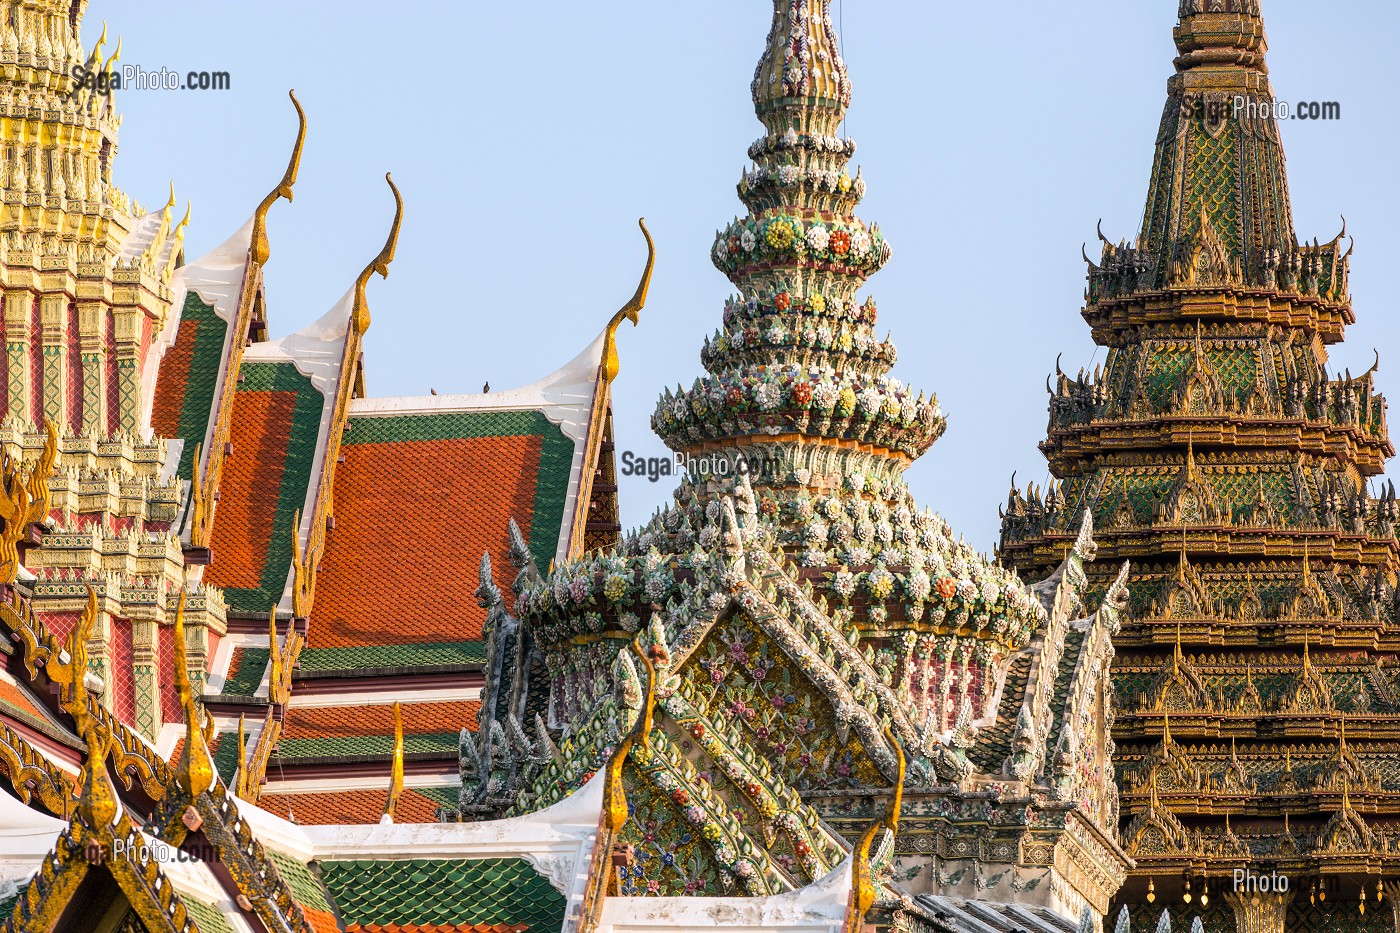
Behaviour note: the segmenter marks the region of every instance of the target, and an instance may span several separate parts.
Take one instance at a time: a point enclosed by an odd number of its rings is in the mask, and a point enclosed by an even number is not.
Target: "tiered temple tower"
[[[1174,37],[1178,53],[1157,140],[1142,229],[1136,243],[1103,242],[1101,261],[1089,265],[1084,317],[1107,358],[1092,374],[1056,374],[1044,451],[1055,479],[1047,489],[1012,490],[1002,525],[1001,557],[1025,573],[1044,572],[1058,561],[1086,509],[1099,529],[1100,559],[1091,572],[1100,582],[1124,558],[1132,561],[1130,617],[1115,640],[1116,760],[1122,798],[1123,845],[1138,863],[1119,899],[1202,911],[1209,929],[1271,930],[1395,928],[1390,903],[1377,903],[1400,867],[1394,823],[1400,812],[1400,696],[1393,672],[1400,641],[1396,620],[1397,508],[1394,486],[1369,487],[1393,452],[1372,369],[1359,376],[1328,373],[1328,349],[1354,320],[1347,284],[1351,244],[1343,231],[1327,242],[1300,242],[1295,234],[1258,0],[1183,0]],[[1288,877],[1288,893],[1233,894],[1235,870]]]
[[[1122,587],[1113,588],[1101,610],[1079,618],[1082,566],[1094,549],[1088,528],[1053,577],[1033,588],[957,539],[945,521],[916,504],[903,475],[945,429],[937,402],[891,377],[895,348],[877,335],[875,302],[855,293],[891,256],[881,233],[853,215],[865,183],[846,168],[855,146],[839,134],[851,89],[826,0],[774,0],[774,20],[751,87],[756,113],[764,128],[737,189],[748,213],[718,232],[710,258],[738,289],[700,355],[707,374],[662,396],[652,427],[688,464],[674,503],[608,553],[591,553],[542,573],[517,546],[514,620],[482,576],[494,657],[515,643],[536,645],[544,670],[531,670],[522,654],[487,683],[477,741],[463,740],[464,816],[513,779],[529,786],[513,808],[522,814],[557,801],[599,770],[612,775],[628,806],[616,809],[614,893],[648,895],[776,894],[818,881],[852,845],[858,878],[868,857],[888,886],[861,898],[885,926],[909,903],[895,889],[1057,913],[1070,920],[1105,912],[1127,864],[1113,834],[1118,812],[1108,746],[1107,665]],[[519,711],[541,709],[537,732],[563,735],[558,755],[515,755],[506,769],[500,749],[529,747]]]
[[[184,258],[183,237],[189,214],[176,215],[174,190],[163,208],[145,212],[111,182],[120,120],[110,94],[74,80],[75,66],[94,76],[111,74],[121,51],[107,48],[106,34],[86,53],[78,40],[86,0],[28,0],[0,3],[0,183],[0,267],[6,376],[0,385],[0,442],[26,459],[38,458],[51,428],[59,454],[44,544],[27,558],[36,606],[50,615],[52,629],[62,638],[82,612],[89,583],[98,589],[100,615],[94,636],[92,667],[103,679],[104,700],[151,738],[162,723],[162,695],[173,697],[168,631],[178,590],[188,591],[192,674],[201,686],[210,648],[226,630],[222,596],[185,575],[182,544],[172,528],[181,508],[181,484],[166,468],[167,442],[149,431],[158,363],[172,336],[172,277]]]

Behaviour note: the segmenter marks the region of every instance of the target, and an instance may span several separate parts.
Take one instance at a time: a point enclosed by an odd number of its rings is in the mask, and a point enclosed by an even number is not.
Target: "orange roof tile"
[[[494,567],[509,569],[506,536],[507,522],[514,516],[527,538],[530,534],[540,463],[541,439],[537,435],[450,438],[382,443],[346,444],[335,475],[336,524],[322,561],[309,636],[310,648],[479,640],[485,613],[475,601],[476,569],[480,554],[489,550]]]
[[[327,911],[310,908],[303,904],[301,908],[304,916],[315,933],[340,933],[340,928],[333,914]]]
[[[387,798],[388,781],[386,776],[385,788],[318,793],[265,794],[257,801],[259,807],[281,817],[292,818],[298,823],[310,825],[355,824],[377,823],[382,815]],[[436,823],[436,809],[442,804],[410,787],[404,790],[397,803],[395,821],[401,823]]]
[[[16,684],[0,679],[0,700],[9,704],[44,721],[48,721],[49,717],[41,708],[28,692]]]
[[[190,317],[182,317],[174,344],[169,348],[161,362],[157,379],[157,386],[152,409],[152,426],[157,436],[171,438],[182,436],[180,421],[197,339],[198,322]]]
[[[276,516],[276,508],[293,425],[296,395],[288,392],[240,390],[235,397],[231,427],[233,453],[224,463],[210,544],[214,557],[204,576],[209,583],[222,588],[257,589],[261,584],[263,567]],[[297,452],[310,457],[310,451]]]
[[[282,739],[393,735],[394,729],[393,705],[356,705],[358,706],[309,708],[293,707],[288,710],[282,731]],[[475,730],[480,702],[475,700],[440,702],[402,703],[400,707],[404,733],[408,735],[456,732],[465,727]]]

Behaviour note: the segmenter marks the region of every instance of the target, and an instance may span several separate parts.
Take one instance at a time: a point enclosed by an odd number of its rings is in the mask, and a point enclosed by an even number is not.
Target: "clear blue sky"
[[[195,205],[187,252],[196,257],[235,230],[281,174],[296,124],[285,91],[294,86],[310,115],[309,135],[295,202],[272,210],[269,306],[273,336],[297,329],[328,309],[382,242],[393,207],[381,177],[391,169],[407,201],[403,234],[389,280],[372,284],[366,371],[370,395],[468,391],[530,382],[570,359],[633,291],[645,252],[634,221],[645,214],[658,243],[657,271],[640,327],[622,332],[615,406],[619,450],[664,454],[648,423],[658,391],[699,374],[698,350],[732,288],[707,260],[714,230],[741,211],[734,187],[758,129],[747,90],[772,11],[764,0],[465,3],[456,2],[93,0],[83,32],[90,45],[105,19],[124,38],[123,61],[147,68],[229,70],[230,91],[123,91],[118,185],[148,205],[164,203],[169,180]],[[1137,233],[1170,61],[1177,0],[1006,0],[997,4],[884,0],[836,0],[854,91],[849,127],[870,189],[859,215],[882,226],[896,253],[868,286],[901,351],[896,376],[937,393],[950,420],[947,434],[908,474],[915,493],[984,550],[994,545],[1009,476],[1044,479],[1045,378],[1060,351],[1070,373],[1096,356],[1079,313],[1084,282],[1080,243],[1093,240],[1096,220],[1114,240]],[[1380,387],[1400,398],[1400,318],[1385,273],[1400,252],[1396,164],[1399,4],[1377,0],[1264,0],[1274,89],[1281,100],[1339,101],[1341,121],[1283,125],[1299,236],[1331,238],[1345,213],[1356,240],[1352,285],[1358,322],[1332,362],[1359,373],[1381,349]],[[670,486],[629,477],[622,485],[624,525],[638,524],[670,495]]]

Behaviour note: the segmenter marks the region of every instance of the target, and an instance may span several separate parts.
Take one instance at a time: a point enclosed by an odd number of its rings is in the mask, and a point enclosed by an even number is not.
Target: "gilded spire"
[[[1172,33],[1180,56],[1174,62],[1178,72],[1203,71],[1219,74],[1234,71],[1268,74],[1264,59],[1267,45],[1259,0],[1182,0],[1179,10],[1179,22]]]

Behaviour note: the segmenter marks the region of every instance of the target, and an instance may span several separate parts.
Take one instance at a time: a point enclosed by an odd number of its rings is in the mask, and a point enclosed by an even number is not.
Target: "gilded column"
[[[132,618],[130,622],[132,629],[133,651],[134,716],[137,729],[153,741],[157,736],[163,719],[160,706],[158,635],[159,627],[155,619],[141,618]]]
[[[139,373],[142,331],[144,320],[143,311],[138,307],[115,309],[115,336],[119,407],[117,423],[118,431],[136,432],[140,396]]]
[[[41,319],[43,402],[43,416],[62,426],[67,424],[68,300],[66,294],[43,294],[40,299]]]
[[[30,370],[31,325],[32,297],[27,289],[5,291],[4,301],[7,345],[6,352],[9,409],[8,414],[23,420],[31,419],[32,412],[32,376]]]
[[[1236,913],[1237,933],[1284,933],[1288,909],[1294,896],[1291,891],[1280,893],[1271,892],[1239,894],[1231,893],[1225,895],[1226,901]]]
[[[100,437],[107,436],[108,419],[106,386],[108,366],[105,339],[107,316],[106,306],[100,300],[79,303],[79,337],[81,344],[83,391],[84,398],[82,432]]]

